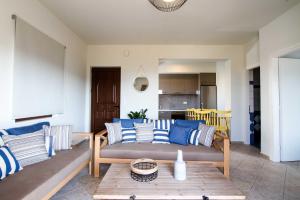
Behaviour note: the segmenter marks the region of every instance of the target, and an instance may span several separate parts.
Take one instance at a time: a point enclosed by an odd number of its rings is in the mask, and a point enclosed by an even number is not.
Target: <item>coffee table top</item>
[[[112,164],[97,189],[93,197],[95,199],[129,199],[135,195],[135,199],[203,199],[203,195],[211,199],[245,199],[245,196],[234,186],[232,182],[223,175],[217,168],[201,166],[194,164],[187,164],[187,179],[184,181],[178,181],[173,178],[173,164],[159,164],[158,178],[153,181],[145,183],[138,182],[131,179],[129,164]]]

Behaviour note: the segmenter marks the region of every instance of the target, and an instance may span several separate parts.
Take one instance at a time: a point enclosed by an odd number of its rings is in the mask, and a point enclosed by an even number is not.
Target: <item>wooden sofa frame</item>
[[[73,178],[83,169],[88,165],[89,167],[89,174],[92,175],[92,154],[91,157],[89,161],[86,161],[82,163],[70,174],[58,184],[50,191],[47,193],[48,194],[41,199],[43,200],[47,200],[49,199],[61,189]],[[87,139],[85,140],[89,140],[89,148],[92,153],[93,145],[93,133],[89,133],[77,132],[72,134]]]
[[[223,152],[224,156],[224,160],[222,161],[186,161],[189,163],[196,163],[198,164],[205,165],[213,167],[223,168],[223,173],[225,177],[229,178],[230,156],[230,145],[229,138],[220,133],[216,132],[215,137],[212,148],[214,148]],[[130,163],[133,159],[110,158],[104,158],[100,157],[100,153],[101,149],[105,147],[108,143],[107,134],[107,130],[103,130],[101,131],[95,135],[94,158],[94,176],[99,178],[100,174],[100,163],[104,164],[104,163],[108,164],[117,163]],[[156,160],[157,162],[162,163],[172,163],[175,161],[171,160]]]

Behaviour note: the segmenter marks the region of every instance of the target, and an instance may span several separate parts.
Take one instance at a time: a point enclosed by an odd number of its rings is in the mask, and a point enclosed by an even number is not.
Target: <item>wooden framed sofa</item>
[[[40,199],[45,200],[49,199],[65,185],[84,168],[89,164],[89,172],[91,176],[92,164],[93,133],[73,133],[72,137],[78,139],[82,138],[80,143],[73,145],[71,150],[56,151],[56,155],[50,159],[24,167],[21,171],[13,175],[10,175],[0,182],[0,199],[3,200],[20,200],[18,199],[27,200],[31,200]]]
[[[144,158],[144,157],[153,159],[160,163],[172,163],[176,158],[177,154],[177,150],[179,149],[183,150],[184,160],[190,163],[195,163],[214,167],[223,168],[223,174],[227,177],[229,177],[230,145],[229,138],[217,132],[214,139],[212,147],[198,146],[191,145],[185,146],[173,144],[163,144],[141,143],[124,144],[120,143],[108,145],[107,130],[103,130],[95,135],[94,158],[94,176],[99,178],[100,174],[100,163],[129,163],[133,160],[139,158]]]

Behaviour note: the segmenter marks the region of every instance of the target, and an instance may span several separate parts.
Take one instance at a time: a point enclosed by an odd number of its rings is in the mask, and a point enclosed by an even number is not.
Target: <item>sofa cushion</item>
[[[19,135],[35,132],[40,130],[43,129],[44,124],[46,126],[50,126],[50,123],[48,122],[39,122],[41,123],[37,123],[32,125],[20,127],[14,128],[6,129],[6,132],[10,135]]]
[[[153,128],[153,123],[134,123],[134,124],[136,131],[136,138],[137,142],[152,142],[154,137]]]
[[[2,147],[0,147],[0,180],[2,180],[9,175],[11,175],[22,170],[22,168],[17,160],[13,154],[8,147],[4,146]]]
[[[154,139],[153,139],[152,143],[159,143],[168,144],[170,143],[169,138],[169,131],[165,129],[154,129],[153,131],[154,135]]]
[[[169,137],[170,143],[173,143],[183,145],[187,145],[189,144],[189,140],[190,134],[192,129],[188,127],[184,127],[180,126],[172,125],[170,130]]]
[[[179,149],[183,151],[183,156],[184,160],[195,161],[223,161],[223,154],[221,151],[217,151],[216,149],[203,146],[197,146],[191,145],[185,146],[174,144],[164,144],[142,143],[138,143],[122,144],[118,143],[113,145],[105,146],[100,152],[100,157],[107,158],[118,158],[129,159],[148,158],[156,160],[176,160],[177,156],[177,150]]]
[[[199,139],[201,132],[200,130],[194,130],[192,129],[189,139],[189,144],[192,144],[198,146],[199,144]]]
[[[175,120],[173,119],[162,119],[158,120],[154,120],[154,129],[167,130],[169,131],[171,127],[171,125],[175,123]]]
[[[109,145],[111,145],[115,143],[121,142],[122,140],[121,123],[119,122],[115,122],[117,123],[105,123],[106,128],[108,133],[108,141]]]
[[[136,141],[136,129],[134,128],[122,128],[122,143],[135,143]]]
[[[9,147],[22,167],[43,161],[49,159],[45,143],[44,129],[31,133],[19,135],[3,135],[3,140],[5,144]]]
[[[206,123],[205,120],[181,120],[179,119],[175,121],[175,125],[179,126],[186,127],[194,129],[198,129],[199,124],[204,124]]]
[[[88,140],[78,145],[74,146],[72,150],[68,150],[62,151],[57,152],[56,156],[51,159],[38,163],[25,167],[22,171],[14,175],[10,176],[6,178],[0,182],[0,194],[1,200],[8,200],[15,199],[13,200],[26,199],[41,199],[70,174],[84,162],[89,160],[91,153],[89,149],[89,145]]]
[[[118,122],[122,122],[121,123],[122,128],[133,128],[134,126],[134,122],[137,123],[143,123],[144,121],[144,119],[125,119],[113,118],[112,122],[114,123]]]
[[[199,143],[205,146],[210,147],[211,147],[214,137],[215,131],[215,127],[213,126],[208,126],[204,124],[200,124],[198,130],[199,128],[200,132]]]

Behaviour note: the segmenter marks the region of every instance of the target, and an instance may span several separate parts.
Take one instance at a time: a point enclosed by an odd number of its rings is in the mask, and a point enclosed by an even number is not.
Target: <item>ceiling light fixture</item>
[[[166,12],[171,12],[176,10],[183,6],[183,4],[188,0],[149,0],[150,3],[156,8],[161,11]]]

